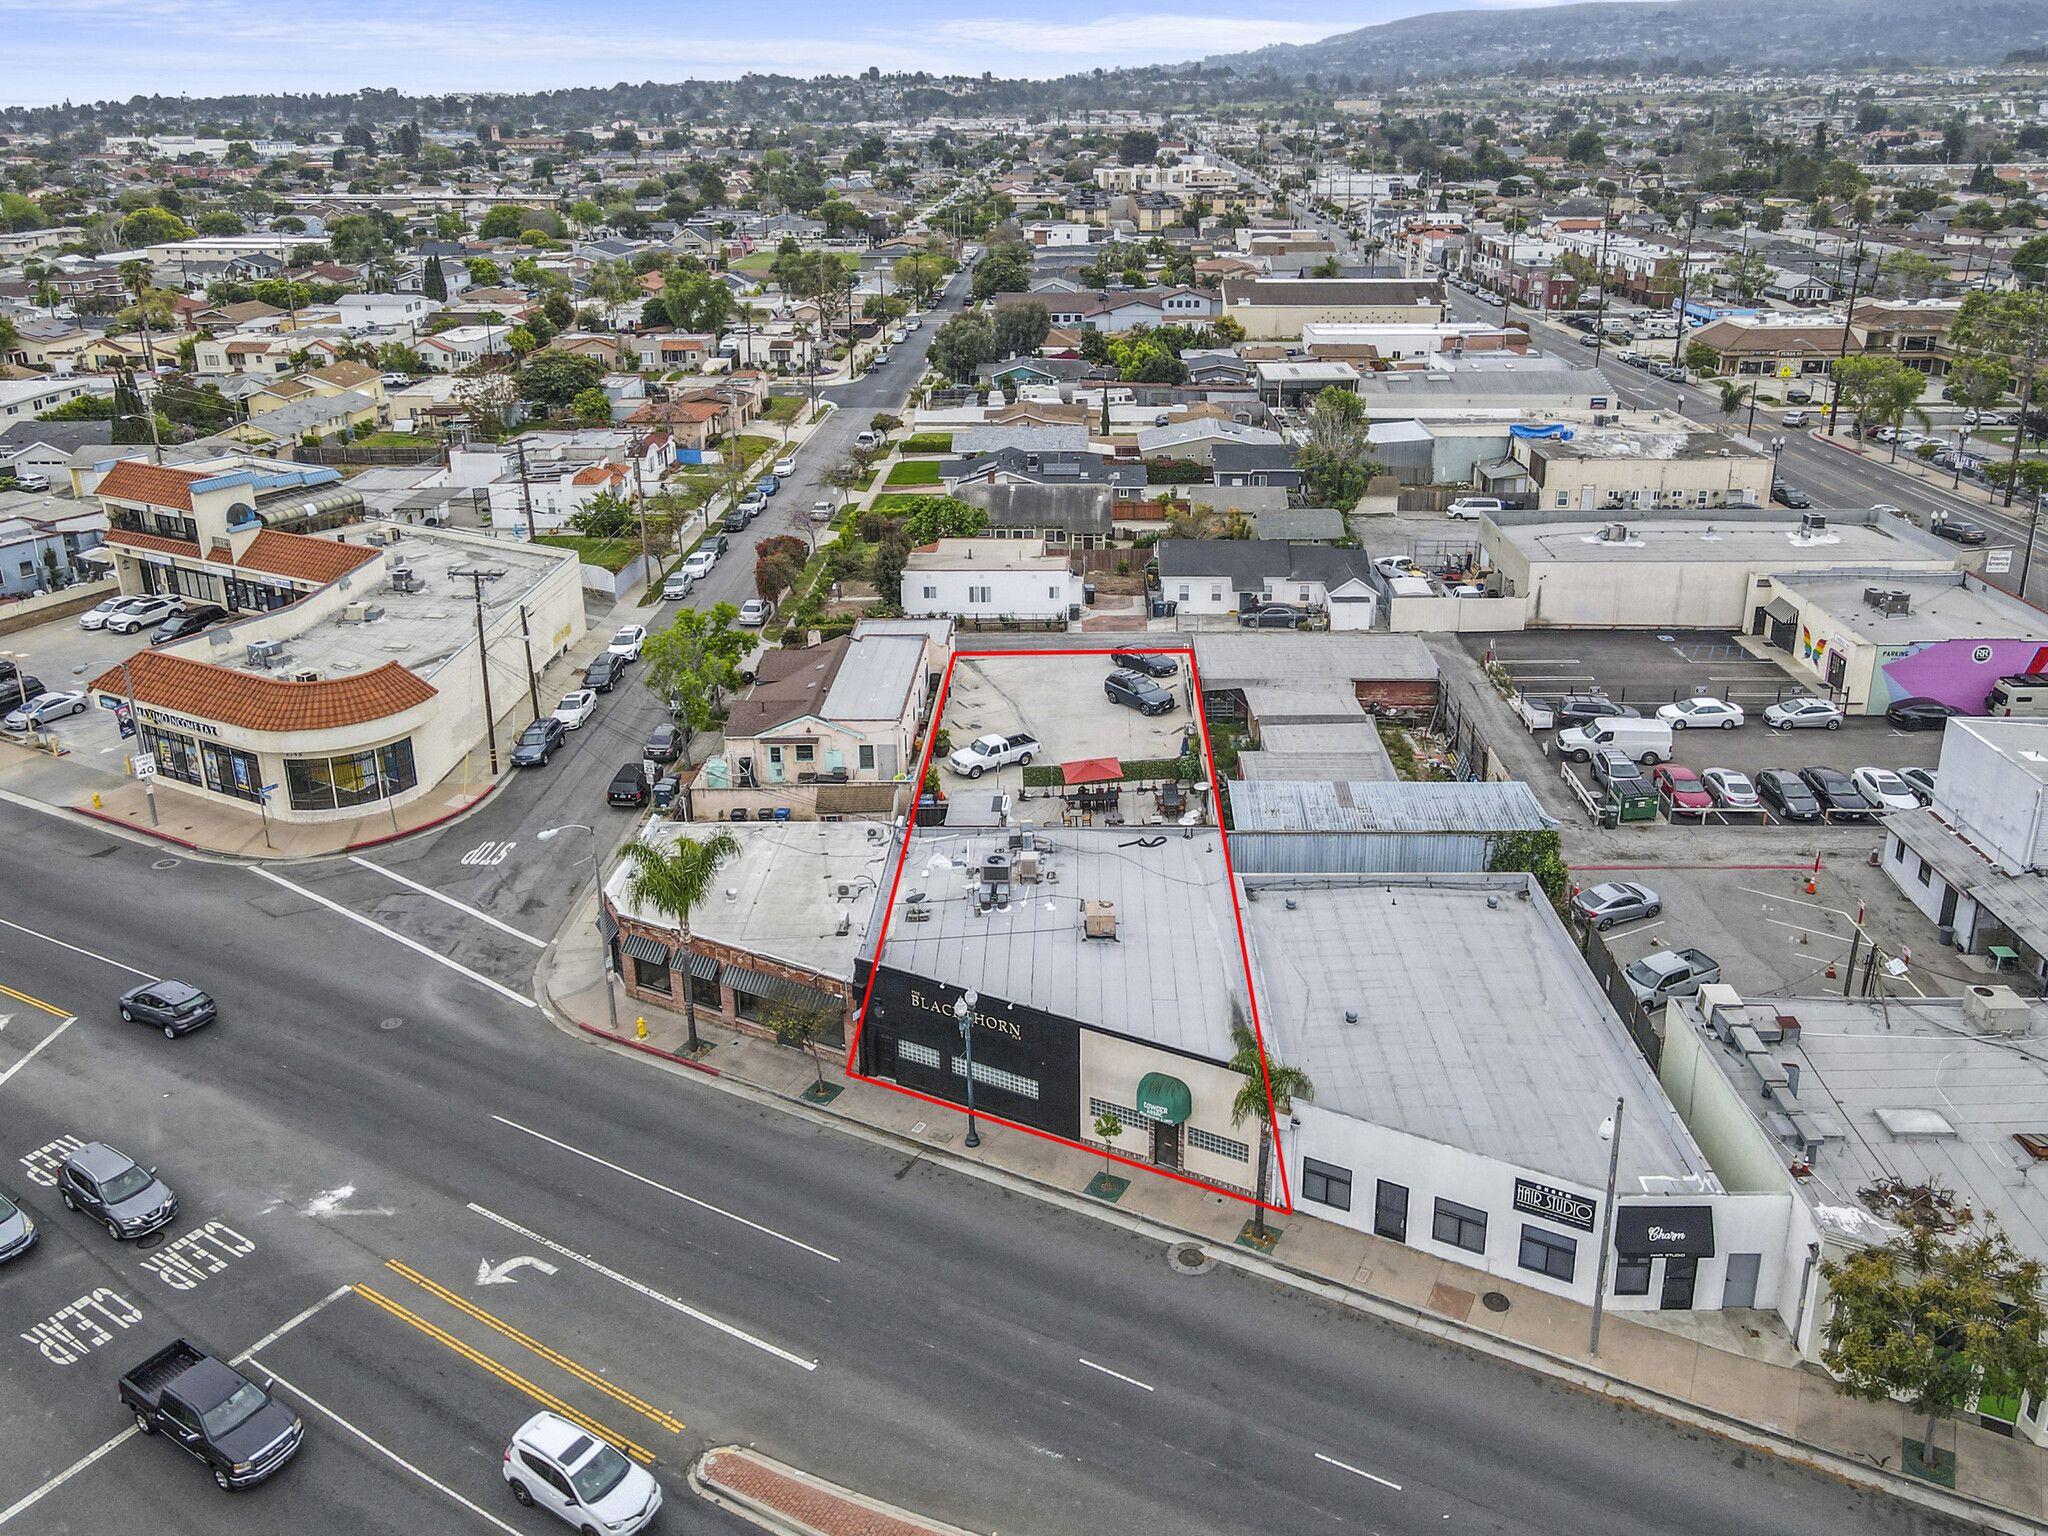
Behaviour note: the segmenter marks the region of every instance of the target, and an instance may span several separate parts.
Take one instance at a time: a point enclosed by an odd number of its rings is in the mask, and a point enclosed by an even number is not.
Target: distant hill
[[[1203,63],[1247,74],[1268,68],[1287,78],[1350,76],[1356,82],[1396,83],[1401,80],[1472,72],[1499,74],[1532,63],[1732,64],[1738,66],[1807,68],[1865,63],[1996,64],[2010,52],[2048,43],[2048,0],[1989,0],[1935,5],[1923,0],[1815,0],[1800,7],[1770,0],[1624,0],[1531,9],[1446,11],[1411,17],[1300,45],[1278,45],[1247,53],[1211,57]]]

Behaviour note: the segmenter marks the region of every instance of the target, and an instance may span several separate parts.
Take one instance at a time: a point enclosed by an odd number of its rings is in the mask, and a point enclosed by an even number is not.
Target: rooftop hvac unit
[[[1117,935],[1116,907],[1114,901],[1090,899],[1084,902],[1084,938],[1102,938],[1115,939]]]
[[[284,641],[277,639],[258,639],[247,643],[246,654],[247,664],[252,667],[269,668],[283,655]]]
[[[2030,1004],[2010,987],[2002,985],[1972,984],[1966,988],[1963,999],[1965,1017],[1978,1032],[1988,1034],[2016,1035],[2026,1033],[2030,1022]]]
[[[323,675],[318,668],[297,668],[286,673],[286,680],[294,682],[308,683],[320,681]]]
[[[1624,522],[1608,522],[1603,528],[1601,535],[1603,541],[1613,543],[1627,543],[1629,539],[1629,528]]]
[[[343,622],[360,624],[367,621],[368,605],[360,602],[347,604],[341,615]]]
[[[1911,594],[1906,590],[1867,588],[1864,594],[1865,603],[1880,613],[1889,616],[1905,616],[1911,613]]]
[[[1817,512],[1803,512],[1800,518],[1800,530],[1802,534],[1815,535],[1826,533],[1827,521],[1825,514]]]

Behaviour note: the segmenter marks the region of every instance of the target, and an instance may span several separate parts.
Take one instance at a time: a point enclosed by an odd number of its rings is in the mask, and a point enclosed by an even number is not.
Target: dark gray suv
[[[155,1168],[144,1168],[124,1153],[104,1143],[93,1142],[69,1154],[58,1174],[58,1191],[67,1209],[86,1212],[102,1222],[116,1241],[141,1237],[174,1221],[178,1210],[175,1194],[157,1178]]]
[[[217,1019],[217,1005],[208,994],[181,981],[163,979],[139,986],[122,995],[119,1001],[120,1016],[126,1022],[138,1022],[161,1029],[166,1038],[173,1038]]]
[[[1130,671],[1118,671],[1110,674],[1105,683],[1106,696],[1114,703],[1137,709],[1148,716],[1166,713],[1175,708],[1176,700],[1173,693],[1148,677]]]

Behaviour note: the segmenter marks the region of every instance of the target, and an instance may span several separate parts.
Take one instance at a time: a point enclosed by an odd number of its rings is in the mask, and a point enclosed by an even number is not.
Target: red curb
[[[108,824],[143,833],[154,838],[196,851],[205,851],[204,846],[194,841],[162,832],[158,829],[133,822],[114,814],[88,807],[75,805],[69,807],[73,812]]]
[[[1861,456],[1867,456],[1866,450],[1840,441],[1833,437],[1823,434],[1818,436],[1818,441],[1830,446]]]
[[[710,1076],[723,1076],[720,1069],[578,1020],[578,1028],[585,1032],[606,1040],[685,1066]]]

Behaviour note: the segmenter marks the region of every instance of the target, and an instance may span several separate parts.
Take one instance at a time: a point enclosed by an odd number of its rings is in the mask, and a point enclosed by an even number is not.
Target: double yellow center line
[[[683,1421],[619,1387],[589,1369],[480,1308],[402,1262],[391,1259],[386,1267],[459,1311],[518,1344],[587,1385],[640,1414],[670,1433],[680,1433],[685,1427]],[[358,1284],[352,1288],[359,1295],[591,1433],[600,1436],[643,1463],[654,1462],[655,1453],[594,1420],[513,1370],[475,1349],[442,1328],[368,1285]]]

